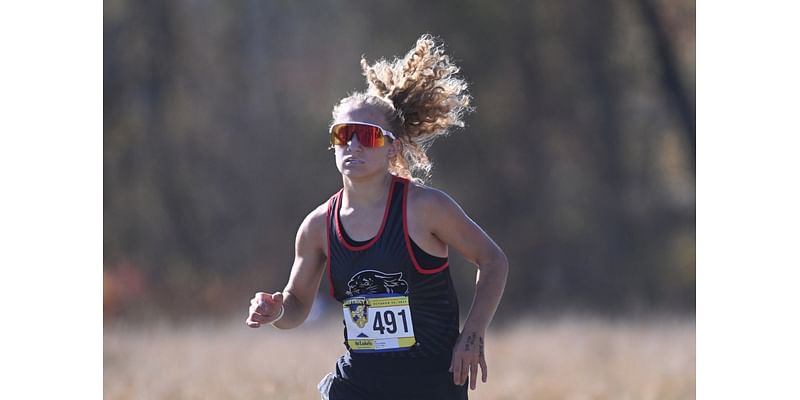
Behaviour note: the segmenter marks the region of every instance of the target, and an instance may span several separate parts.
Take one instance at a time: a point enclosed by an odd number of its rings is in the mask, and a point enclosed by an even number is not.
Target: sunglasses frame
[[[345,121],[343,122],[339,122],[331,125],[329,129],[329,133],[331,134],[331,147],[329,148],[334,148],[333,139],[333,128],[338,125],[355,124],[364,125],[377,128],[381,130],[382,134],[389,137],[393,140],[397,140],[393,133],[383,128],[382,126],[366,122],[358,121]]]

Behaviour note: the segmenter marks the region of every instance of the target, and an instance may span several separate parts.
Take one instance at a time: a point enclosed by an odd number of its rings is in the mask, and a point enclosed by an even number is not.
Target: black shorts
[[[336,362],[336,370],[328,394],[330,400],[467,400],[468,383],[458,386],[453,383],[453,374],[449,372],[450,356],[421,359],[393,359],[389,358],[371,359],[351,359],[348,355],[344,355]]]

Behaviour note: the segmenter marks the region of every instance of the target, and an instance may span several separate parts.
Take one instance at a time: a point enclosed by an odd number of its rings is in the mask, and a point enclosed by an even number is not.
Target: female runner
[[[451,128],[463,126],[462,117],[470,109],[466,83],[457,76],[458,69],[431,36],[423,35],[406,57],[389,62],[382,60],[370,66],[362,58],[361,65],[368,84],[368,91],[347,96],[334,107],[330,139],[344,187],[310,213],[300,225],[296,238],[296,253],[289,280],[283,291],[272,293],[257,292],[253,298],[246,323],[253,328],[267,323],[284,330],[300,326],[308,315],[322,279],[326,275],[331,295],[342,304],[346,353],[337,361],[335,371],[319,384],[324,399],[467,399],[467,384],[475,390],[479,367],[482,381],[486,382],[485,336],[504,289],[508,268],[506,256],[492,239],[445,192],[426,186],[415,175],[427,177],[432,166],[425,152],[433,140],[448,133]],[[452,248],[478,267],[474,300],[463,328],[459,334],[459,308],[448,267],[448,252]]]

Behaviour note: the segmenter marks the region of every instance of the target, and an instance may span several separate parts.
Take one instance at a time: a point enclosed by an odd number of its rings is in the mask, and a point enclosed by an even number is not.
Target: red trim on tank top
[[[395,185],[398,177],[392,176],[392,179],[385,207],[384,214],[380,228],[378,232],[370,241],[363,245],[359,246],[351,246],[344,238],[340,230],[339,212],[341,208],[341,200],[343,192],[341,190],[337,195],[336,207],[333,209],[334,214],[334,222],[337,235],[340,243],[346,248],[351,251],[362,251],[367,249],[373,245],[381,236],[383,232],[387,222]]]
[[[335,300],[334,286],[332,276],[332,266],[331,261],[332,257],[331,252],[330,224],[331,218],[330,220],[332,206],[333,206],[335,197],[342,191],[341,190],[329,198],[327,211],[326,212],[326,234],[328,245],[327,266],[329,282],[330,294]]]
[[[417,272],[428,275],[440,272],[449,266],[449,260],[444,262],[444,264],[438,267],[431,269],[425,269],[419,264],[414,254],[408,229],[407,222],[407,197],[410,184],[410,181],[404,179],[404,184],[402,202],[402,209],[403,225],[404,237],[408,253]]]

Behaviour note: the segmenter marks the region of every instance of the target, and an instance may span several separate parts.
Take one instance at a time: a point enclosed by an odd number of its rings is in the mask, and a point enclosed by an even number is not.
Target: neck
[[[387,173],[355,180],[343,175],[343,206],[353,208],[378,205],[382,205],[385,201],[385,196],[388,196],[389,186],[392,180],[392,175]]]

